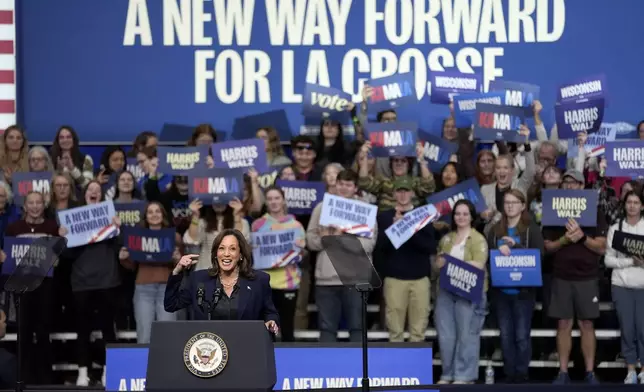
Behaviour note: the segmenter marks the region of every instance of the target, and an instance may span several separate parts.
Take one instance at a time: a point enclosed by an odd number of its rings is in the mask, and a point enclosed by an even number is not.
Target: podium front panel
[[[193,391],[208,390],[261,391],[272,390],[276,380],[276,375],[273,342],[262,321],[173,321],[153,323],[148,361],[146,391]]]

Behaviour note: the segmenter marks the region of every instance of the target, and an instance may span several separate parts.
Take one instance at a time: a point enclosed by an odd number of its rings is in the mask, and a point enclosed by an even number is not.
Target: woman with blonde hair
[[[268,166],[278,166],[291,165],[292,163],[291,159],[287,157],[282,147],[278,132],[274,127],[264,127],[257,130],[256,137],[264,141],[267,156]]]
[[[25,131],[16,125],[10,125],[4,132],[0,141],[0,170],[3,172],[5,181],[10,183],[13,172],[25,172],[29,171],[28,151],[28,143]]]

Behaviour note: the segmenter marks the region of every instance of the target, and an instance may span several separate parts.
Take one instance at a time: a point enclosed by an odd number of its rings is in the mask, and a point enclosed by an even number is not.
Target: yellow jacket
[[[481,269],[485,270],[485,275],[484,292],[487,292],[489,285],[487,275],[488,274],[486,266],[489,254],[486,238],[480,233],[474,229],[472,229],[465,243],[464,261]],[[438,255],[445,254],[449,254],[454,244],[457,234],[455,231],[451,231],[441,238],[438,248]]]

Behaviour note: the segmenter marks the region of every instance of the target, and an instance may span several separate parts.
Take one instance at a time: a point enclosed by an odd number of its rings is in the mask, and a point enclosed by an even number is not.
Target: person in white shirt
[[[611,281],[612,285],[612,295],[620,325],[621,335],[621,350],[627,365],[628,371],[625,384],[637,384],[639,379],[640,383],[644,384],[644,371],[639,372],[639,378],[635,370],[639,359],[644,358],[644,310],[644,256],[630,256],[613,249],[613,239],[616,233],[620,232],[644,236],[644,220],[642,220],[642,209],[644,202],[641,195],[631,190],[625,195],[623,209],[624,217],[610,227],[607,238],[607,248],[605,258],[606,267],[613,269]]]

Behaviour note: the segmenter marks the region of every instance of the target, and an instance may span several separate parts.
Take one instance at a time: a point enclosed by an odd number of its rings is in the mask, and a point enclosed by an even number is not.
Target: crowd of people
[[[264,141],[269,165],[282,167],[278,179],[325,182],[327,193],[378,205],[376,236],[358,238],[384,282],[382,290],[375,292],[381,305],[382,322],[392,342],[404,342],[406,328],[411,342],[423,341],[432,312],[443,366],[438,384],[471,384],[478,380],[481,333],[487,316],[497,319],[507,383],[527,382],[532,349],[530,333],[537,294],[543,299],[544,311],[557,322],[557,351],[561,369],[554,383],[569,383],[568,367],[574,319],[580,329],[587,383],[599,383],[594,373],[596,344],[593,320],[599,317],[600,263],[612,270],[612,296],[620,322],[621,350],[627,365],[626,383],[638,383],[637,369],[644,354],[644,313],[636,309],[644,307],[644,260],[612,250],[611,239],[615,230],[644,235],[642,185],[637,180],[604,177],[605,160],[585,152],[586,132],[578,133],[576,156],[557,166],[568,149],[567,141],[558,141],[556,126],[549,135],[541,119],[541,102],[532,103],[537,140],[521,145],[500,141],[490,145],[474,139],[470,128],[456,128],[453,115],[444,120],[440,137],[458,145],[458,152],[437,172],[432,173],[420,143],[415,157],[374,158],[361,126],[367,123],[367,98],[372,91],[364,89],[365,102],[350,108],[356,125],[355,141],[346,140],[341,123],[324,119],[317,138],[301,135],[290,139],[291,157],[286,155],[276,130],[268,124],[255,133]],[[81,153],[79,134],[70,126],[59,127],[50,149],[29,146],[25,130],[12,125],[1,136],[0,161],[3,177],[0,183],[0,246],[4,237],[64,236],[68,230],[56,220],[58,211],[108,200],[118,204],[140,200],[146,203],[141,225],[147,229],[177,228],[176,249],[168,263],[133,263],[120,237],[66,250],[57,262],[54,273],[34,292],[24,296],[23,333],[25,381],[48,385],[52,380],[52,346],[49,335],[56,320],[75,320],[68,326],[76,333],[77,386],[88,386],[91,363],[90,336],[94,325],[99,325],[105,343],[116,341],[116,328],[123,328],[123,321],[132,311],[139,343],[149,343],[152,321],[190,318],[190,314],[166,312],[162,304],[165,286],[174,265],[184,253],[201,254],[196,269],[209,269],[212,240],[224,229],[237,229],[250,241],[252,232],[295,229],[297,246],[304,248],[301,261],[268,270],[274,303],[280,314],[281,341],[295,341],[294,331],[309,328],[308,298],[315,298],[321,342],[335,342],[341,324],[347,327],[351,341],[361,341],[361,296],[356,290],[343,286],[324,248],[322,237],[342,234],[341,228],[320,226],[321,204],[308,215],[290,215],[283,190],[275,185],[260,187],[260,173],[250,168],[244,178],[243,198],[224,205],[205,205],[188,197],[188,179],[183,176],[172,176],[158,172],[157,135],[150,131],[139,134],[129,150],[109,145],[96,166],[91,157]],[[447,254],[489,272],[489,251],[494,248],[507,255],[517,248],[541,249],[543,286],[531,288],[497,288],[486,281],[484,299],[476,304],[438,287],[437,280]],[[470,200],[460,200],[453,205],[450,223],[440,219],[427,225],[396,250],[384,231],[406,213],[426,203],[426,198],[473,177],[478,181],[487,209],[479,214]],[[583,228],[572,218],[565,227],[541,227],[542,189],[596,189],[600,198],[596,227]],[[12,175],[26,171],[52,173],[50,193],[28,192],[21,208],[13,204]],[[196,127],[186,146],[210,145],[218,142],[216,131],[204,123]],[[6,320],[15,323],[15,311],[9,293],[1,294],[0,333]],[[397,122],[394,109],[378,113],[378,122]],[[139,179],[126,166],[127,158],[135,158],[143,174]],[[107,189],[110,176],[115,176],[114,189]],[[644,121],[637,127],[644,140]],[[644,372],[639,372],[639,381],[644,383]],[[117,217],[111,223],[121,225]]]

